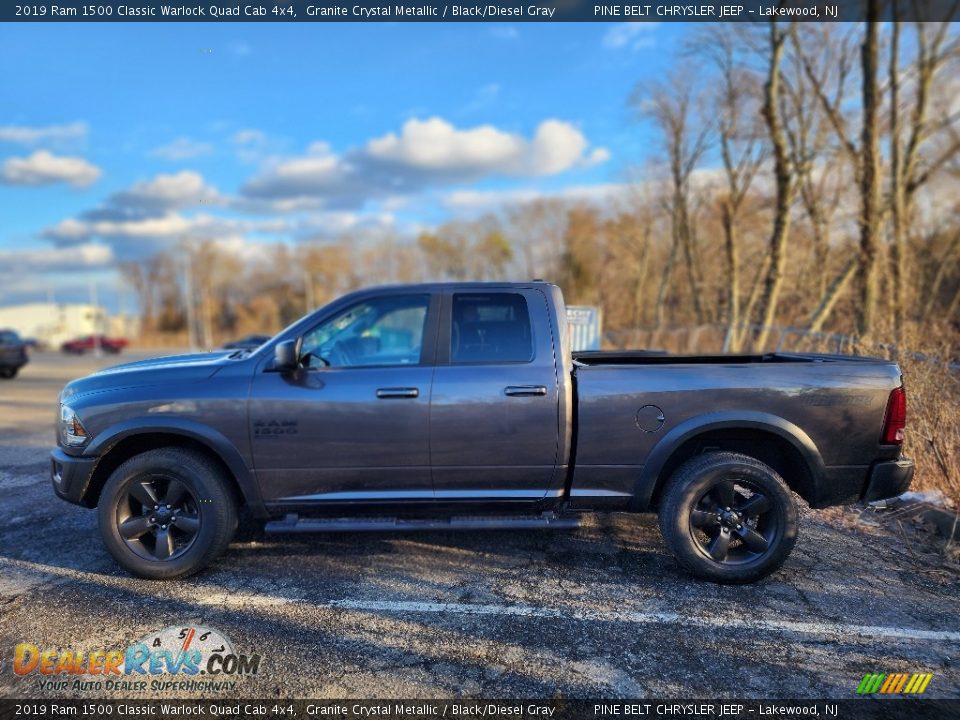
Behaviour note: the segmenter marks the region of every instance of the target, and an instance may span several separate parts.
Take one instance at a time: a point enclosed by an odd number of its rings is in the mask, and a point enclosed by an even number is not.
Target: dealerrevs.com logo
[[[236,689],[236,678],[258,674],[262,655],[237,653],[230,639],[217,630],[200,626],[170,626],[148,635],[124,649],[86,650],[41,648],[32,643],[19,643],[14,650],[13,670],[17,676],[38,676],[39,690],[64,691],[120,691],[124,692],[153,691],[227,691]]]

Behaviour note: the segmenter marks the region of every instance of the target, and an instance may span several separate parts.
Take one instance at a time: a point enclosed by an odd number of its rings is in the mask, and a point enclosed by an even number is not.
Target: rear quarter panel
[[[870,463],[886,454],[896,454],[896,448],[882,448],[879,441],[889,391],[901,384],[900,370],[894,364],[881,361],[843,360],[839,361],[708,364],[610,365],[577,368],[578,424],[575,470],[570,490],[573,503],[615,505],[626,503],[636,495],[649,497],[658,478],[643,468],[653,455],[659,462],[679,436],[721,419],[727,424],[743,417],[745,426],[777,425],[779,435],[789,434],[797,447],[803,446],[816,483],[829,483],[833,477],[854,483],[860,474],[865,478]],[[651,404],[663,411],[663,426],[653,431],[643,429],[638,422],[638,410]]]

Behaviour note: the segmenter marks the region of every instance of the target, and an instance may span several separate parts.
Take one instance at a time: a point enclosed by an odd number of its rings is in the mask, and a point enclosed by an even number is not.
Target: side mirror
[[[299,356],[300,340],[290,340],[282,342],[275,346],[275,355],[274,370],[285,371],[297,369],[299,365]]]

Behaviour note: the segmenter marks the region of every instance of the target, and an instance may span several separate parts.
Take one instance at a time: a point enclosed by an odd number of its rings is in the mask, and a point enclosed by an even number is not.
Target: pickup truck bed
[[[694,443],[698,453],[715,445],[757,456],[794,480],[794,489],[815,508],[856,500],[866,493],[872,463],[896,458],[900,449],[879,447],[883,410],[892,389],[900,385],[900,370],[891,362],[871,358],[777,353],[735,356],[686,356],[652,355],[642,352],[593,352],[574,354],[578,404],[577,423],[577,459],[570,492],[575,506],[603,502],[607,508],[646,510],[655,504],[656,481],[675,467],[669,457],[686,443]]]

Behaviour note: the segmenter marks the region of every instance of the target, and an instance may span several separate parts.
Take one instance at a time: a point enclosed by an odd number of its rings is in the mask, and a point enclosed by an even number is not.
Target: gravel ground
[[[185,581],[159,583],[135,580],[118,570],[100,544],[93,513],[57,500],[49,486],[47,452],[52,442],[56,395],[66,380],[96,369],[95,359],[38,355],[15,381],[0,381],[0,697],[85,697],[83,691],[40,689],[37,673],[18,678],[11,669],[14,645],[27,641],[43,648],[120,649],[166,626],[203,626],[221,630],[239,652],[263,656],[259,674],[240,678],[230,691],[96,692],[99,697],[277,697],[352,698],[472,697],[848,698],[866,672],[930,672],[927,697],[960,698],[960,577],[935,554],[887,528],[858,522],[856,512],[804,512],[799,542],[783,571],[753,586],[721,587],[692,580],[680,570],[664,548],[653,516],[600,515],[575,532],[491,532],[273,537],[234,543],[214,568]]]

